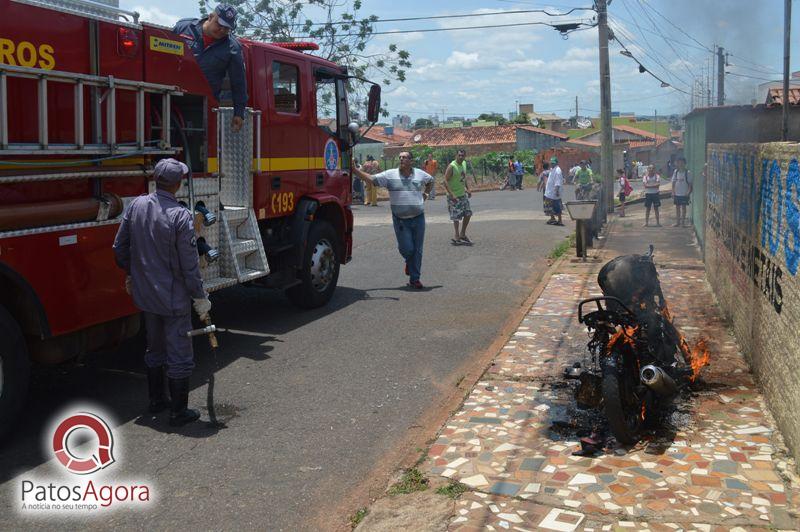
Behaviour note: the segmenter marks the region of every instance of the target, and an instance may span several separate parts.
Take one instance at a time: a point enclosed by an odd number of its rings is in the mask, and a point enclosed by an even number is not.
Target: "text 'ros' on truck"
[[[187,43],[167,28],[138,22],[138,15],[85,0],[0,0],[0,315],[0,434],[7,431],[27,392],[30,362],[52,363],[116,344],[139,331],[139,315],[124,287],[124,273],[115,263],[111,247],[123,210],[132,199],[153,189],[152,168],[159,158],[174,157],[184,161],[194,173],[177,197],[196,213],[195,226],[205,287],[209,292],[246,282],[284,290],[295,304],[309,308],[326,304],[336,287],[340,265],[350,261],[352,251],[351,150],[358,138],[358,126],[349,123],[347,69],[301,51],[316,46],[297,43],[275,45],[241,39],[248,87],[248,104],[243,127],[235,133],[230,126],[233,109],[216,100]],[[380,105],[380,87],[371,86],[367,118],[375,123]]]

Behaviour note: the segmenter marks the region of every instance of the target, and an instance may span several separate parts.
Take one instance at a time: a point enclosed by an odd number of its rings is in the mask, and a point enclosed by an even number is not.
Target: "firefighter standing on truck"
[[[229,76],[234,110],[234,117],[231,123],[233,131],[239,131],[243,124],[244,113],[248,97],[242,47],[236,38],[229,34],[236,29],[237,11],[229,4],[219,4],[208,17],[201,19],[183,19],[178,21],[172,30],[181,36],[193,52],[202,71],[210,84],[214,97],[220,102],[224,77]]]
[[[185,164],[172,158],[161,160],[155,165],[154,176],[158,189],[153,193],[137,197],[129,206],[124,215],[113,245],[116,263],[127,272],[126,287],[137,307],[142,310],[146,329],[147,347],[145,358],[149,387],[149,411],[154,414],[167,408],[163,379],[165,365],[171,399],[169,425],[180,426],[199,419],[199,412],[188,408],[189,379],[194,367],[192,340],[185,334],[192,329],[191,306],[204,321],[211,307],[201,276],[192,215],[190,211],[178,202],[175,196],[189,170]]]

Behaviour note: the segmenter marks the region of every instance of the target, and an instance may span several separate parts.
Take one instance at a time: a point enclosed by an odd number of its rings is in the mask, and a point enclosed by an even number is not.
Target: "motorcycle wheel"
[[[632,381],[619,373],[614,365],[609,365],[604,368],[602,378],[602,392],[604,407],[604,412],[608,421],[611,432],[620,443],[630,445],[637,442],[644,422],[645,404],[645,398],[637,397],[633,388],[639,379]]]

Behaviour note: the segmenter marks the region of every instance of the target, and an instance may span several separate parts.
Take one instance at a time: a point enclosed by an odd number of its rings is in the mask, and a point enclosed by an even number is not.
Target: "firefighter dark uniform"
[[[243,118],[248,96],[242,47],[235,37],[228,35],[206,46],[203,37],[203,24],[208,18],[201,19],[183,19],[178,21],[172,30],[182,37],[194,54],[201,69],[209,83],[215,98],[219,101],[221,96],[223,81],[227,73],[230,80],[231,94],[235,116]],[[215,10],[219,23],[231,30],[235,29],[236,23],[236,12],[234,8],[225,4],[220,4]]]
[[[126,283],[135,304],[143,313],[147,339],[145,360],[150,388],[150,411],[155,413],[166,408],[163,377],[165,365],[171,398],[170,424],[179,425],[199,419],[199,413],[187,408],[190,376],[194,367],[192,342],[185,333],[192,329],[191,314],[193,300],[196,311],[203,317],[211,308],[202,281],[191,212],[177,201],[173,192],[188,172],[188,166],[174,159],[163,159],[156,164],[154,175],[158,188],[156,192],[136,198],[125,211],[113,247],[117,264],[128,273],[129,279]]]

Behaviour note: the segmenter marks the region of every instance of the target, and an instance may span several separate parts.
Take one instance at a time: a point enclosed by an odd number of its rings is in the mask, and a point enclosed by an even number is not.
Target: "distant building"
[[[410,116],[406,115],[396,115],[392,120],[392,125],[397,128],[406,129],[406,130],[411,128],[411,120]]]
[[[534,113],[534,105],[532,104],[519,104],[518,111],[519,114],[526,114],[530,115]]]
[[[523,150],[541,150],[558,146],[568,140],[567,135],[531,126],[514,124],[510,125],[478,127],[442,128],[421,129],[413,132],[412,137],[401,147],[386,150],[386,157],[392,157],[404,149],[416,146],[428,146],[434,148],[465,148],[470,156],[483,154],[491,152],[513,152]]]
[[[783,89],[783,80],[776,80],[763,83],[758,85],[756,99],[756,103],[763,103],[767,101],[767,97],[771,89]],[[800,87],[800,71],[792,73],[789,82],[790,88],[796,88]]]

